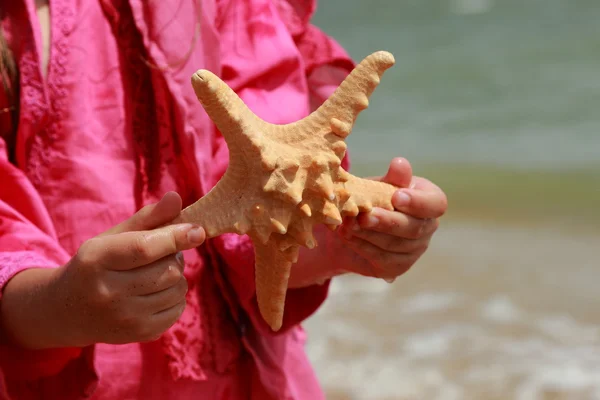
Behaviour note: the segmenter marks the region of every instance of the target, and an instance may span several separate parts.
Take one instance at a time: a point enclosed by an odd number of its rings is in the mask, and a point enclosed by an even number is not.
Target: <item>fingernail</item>
[[[177,252],[176,255],[176,259],[180,266],[184,267],[185,266],[183,253],[181,252]]]
[[[409,194],[404,191],[397,191],[394,195],[393,202],[394,200],[394,205],[397,209],[398,208],[406,206],[410,203],[411,198]]]
[[[379,219],[375,216],[371,214],[367,216],[364,226],[367,228],[371,228],[375,226],[379,223]]]
[[[177,232],[186,233],[187,235],[187,231],[188,231],[194,226],[190,223],[181,223],[183,224],[180,224],[175,228],[179,231]]]
[[[187,239],[192,243],[202,243],[204,238],[204,236],[202,230],[199,226],[194,226],[188,231],[187,235]]]
[[[164,193],[162,197],[159,202],[160,202],[164,201],[167,196],[171,193],[171,191],[167,191],[169,192]]]

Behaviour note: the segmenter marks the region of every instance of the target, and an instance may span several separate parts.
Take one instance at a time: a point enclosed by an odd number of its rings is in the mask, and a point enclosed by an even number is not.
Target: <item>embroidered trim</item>
[[[32,251],[14,251],[12,252],[4,252],[0,253],[0,295],[1,297],[2,290],[8,281],[17,273],[32,267],[41,268],[50,268],[58,266],[44,257]]]
[[[45,98],[44,85],[38,64],[38,57],[32,32],[20,65],[22,73],[22,86],[24,93],[22,112],[24,113],[24,118],[29,118],[29,124],[33,130],[33,136],[26,168],[27,174],[37,188],[43,179],[42,172],[51,163],[56,153],[54,143],[60,135],[62,124],[68,113],[67,92],[64,86],[64,80],[67,73],[66,67],[70,53],[69,38],[73,28],[75,16],[71,3],[63,0],[53,0],[53,6],[56,11],[52,16],[52,40],[47,83],[47,99]]]

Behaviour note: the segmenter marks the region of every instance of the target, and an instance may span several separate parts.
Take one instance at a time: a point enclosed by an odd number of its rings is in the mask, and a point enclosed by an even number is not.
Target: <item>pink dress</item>
[[[273,123],[287,123],[304,117],[332,91],[354,65],[341,47],[308,22],[315,6],[315,0],[51,0],[51,47],[48,74],[45,78],[41,69],[41,33],[35,12],[34,0],[0,0],[7,13],[2,23],[20,68],[21,96],[18,135],[0,141],[0,290],[17,272],[30,267],[52,268],[66,263],[82,242],[127,218],[146,203],[158,201],[166,191],[177,190],[186,205],[205,194],[226,170],[228,151],[223,140],[198,103],[190,84],[191,75],[201,67],[217,72],[259,116]],[[23,350],[0,338],[0,399],[208,399],[320,399],[324,397],[304,350],[305,336],[300,323],[317,309],[327,296],[328,284],[289,291],[283,330],[273,335],[258,314],[254,290],[253,252],[247,237],[225,234],[186,254],[186,275],[189,281],[188,306],[181,319],[156,342],[33,351]]]

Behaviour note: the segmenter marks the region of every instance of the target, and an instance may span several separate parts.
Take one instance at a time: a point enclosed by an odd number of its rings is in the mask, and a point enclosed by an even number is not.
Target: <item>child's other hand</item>
[[[333,232],[323,228],[315,230],[319,246],[313,250],[301,249],[301,256],[298,263],[293,265],[289,285],[294,288],[308,286],[345,273],[355,273],[365,276],[381,278],[391,281],[405,272],[422,256],[439,224],[438,218],[445,213],[447,206],[446,196],[439,187],[424,178],[413,177],[410,163],[405,158],[395,158],[391,163],[387,174],[383,177],[369,178],[388,182],[400,188],[393,196],[392,200],[395,210],[389,211],[379,208],[373,209],[371,213],[345,219],[343,225]],[[401,192],[409,195],[408,201],[402,199]]]
[[[345,221],[340,233],[344,239],[346,247],[355,253],[354,262],[350,263],[351,271],[365,275],[392,280],[404,273],[421,257],[428,247],[429,243],[439,224],[439,219],[447,210],[447,198],[442,190],[427,179],[412,176],[412,168],[406,159],[396,158],[391,163],[387,174],[383,177],[373,179],[385,181],[401,188],[393,195],[392,202],[395,212],[377,208],[366,214],[361,214],[356,218]]]
[[[185,307],[185,297],[188,286],[183,273],[184,265],[182,251],[201,245],[205,238],[204,229],[187,224],[160,227],[176,217],[181,210],[181,198],[175,193],[168,193],[160,202],[143,208],[131,218],[100,235],[85,242],[68,264],[60,269],[56,283],[56,295],[60,300],[58,314],[64,327],[65,344],[83,346],[99,342],[116,344],[155,340],[179,318]]]

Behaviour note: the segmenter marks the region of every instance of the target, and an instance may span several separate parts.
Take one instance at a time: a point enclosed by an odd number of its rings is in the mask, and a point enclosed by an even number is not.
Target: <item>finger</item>
[[[354,230],[369,230],[383,233],[401,238],[414,239],[418,239],[425,235],[432,233],[437,229],[438,221],[434,219],[423,219],[414,217],[398,211],[390,211],[379,208],[373,208],[371,212],[357,215],[357,223],[353,227]]]
[[[183,254],[179,251],[176,255],[168,256],[153,263],[141,267],[123,271],[108,271],[108,278],[114,283],[113,287],[119,286],[126,289],[127,293],[133,296],[147,295],[167,289],[177,284],[183,276],[184,268]]]
[[[149,317],[148,331],[153,332],[159,332],[147,336],[146,341],[156,340],[160,337],[160,333],[167,331],[182,315],[186,306],[186,301],[184,299],[170,308],[154,314]]]
[[[372,177],[367,179],[376,180],[386,182],[398,187],[404,188],[408,188],[411,182],[412,178],[412,167],[407,159],[401,157],[397,157],[392,160],[389,165],[388,170],[385,176],[381,177]]]
[[[425,235],[418,239],[410,239],[402,238],[379,232],[366,230],[353,231],[349,236],[345,236],[345,238],[349,238],[356,237],[364,240],[379,248],[380,250],[389,252],[410,254],[413,253],[424,252],[428,247],[431,239],[431,235]]]
[[[205,232],[201,227],[191,224],[180,224],[167,226],[150,231],[134,232],[127,232],[109,237],[114,241],[114,252],[109,252],[114,258],[113,262],[109,264],[113,266],[117,269],[130,269],[149,264],[169,255],[196,247],[202,244],[205,238]]]
[[[365,272],[370,272],[370,276],[387,279],[393,279],[407,272],[413,264],[417,261],[421,254],[415,253],[396,253],[383,251],[378,247],[369,242],[357,237],[353,237],[346,241],[346,245],[362,257],[369,261],[373,270]]]
[[[139,305],[138,309],[143,310],[151,315],[167,310],[185,300],[185,297],[188,290],[188,285],[187,280],[182,276],[177,283],[169,288],[155,293],[136,297],[135,302]]]
[[[412,178],[412,167],[407,159],[400,157],[398,157],[393,159],[389,166],[388,171],[382,179],[382,181],[386,182],[395,186],[404,188],[409,186],[411,182]]]
[[[426,190],[414,189],[401,189],[395,192],[392,198],[392,203],[396,210],[397,210],[417,218],[438,218],[444,215],[447,209],[447,196],[441,191],[430,189]]]
[[[147,230],[154,229],[171,221],[179,215],[182,207],[182,200],[178,193],[170,191],[166,193],[158,203],[147,205],[141,209],[128,219],[102,233],[100,236],[104,236],[123,232]]]
[[[429,180],[425,178],[417,176],[413,176],[413,179],[411,183],[409,188],[412,189],[422,190],[427,191],[436,191],[440,193],[443,193],[443,191],[440,187]]]
[[[78,256],[80,262],[90,265],[99,265],[110,270],[128,270],[152,263],[164,257],[189,249],[194,248],[202,244],[205,238],[205,233],[203,229],[196,225],[186,223],[166,226],[155,230],[136,232],[127,232],[101,237],[97,237],[87,241],[81,246]]]

